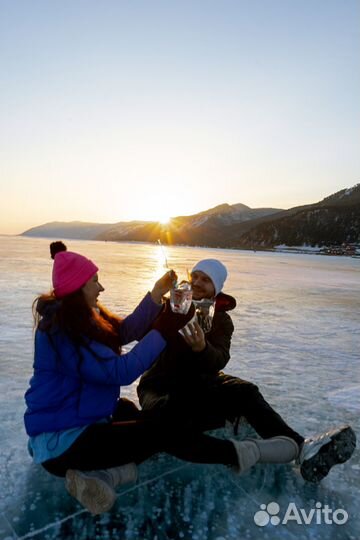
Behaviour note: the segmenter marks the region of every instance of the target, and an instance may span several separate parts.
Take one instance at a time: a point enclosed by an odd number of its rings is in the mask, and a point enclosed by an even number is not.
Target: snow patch
[[[310,246],[306,244],[305,244],[298,246],[288,246],[284,244],[274,246],[275,251],[276,250],[283,251],[306,252],[319,252],[320,250],[319,246]]]
[[[357,184],[351,188],[346,189],[345,194],[344,192],[344,196],[347,196],[352,194],[354,190],[358,189],[360,187],[360,183]]]

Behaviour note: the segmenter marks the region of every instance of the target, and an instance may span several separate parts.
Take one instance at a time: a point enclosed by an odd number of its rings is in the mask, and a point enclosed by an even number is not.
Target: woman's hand
[[[190,323],[182,329],[184,339],[194,352],[200,352],[204,350],[206,346],[205,334],[197,321],[193,322],[195,323]]]
[[[170,270],[156,282],[153,289],[151,293],[152,298],[155,303],[160,304],[163,296],[166,294],[177,280],[177,275],[174,270]]]

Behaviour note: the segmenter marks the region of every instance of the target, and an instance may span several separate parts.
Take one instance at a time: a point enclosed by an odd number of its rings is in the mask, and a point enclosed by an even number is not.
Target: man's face
[[[200,300],[206,298],[210,299],[215,296],[215,289],[211,279],[204,272],[200,271],[195,271],[191,273],[191,280],[193,292],[193,300]]]

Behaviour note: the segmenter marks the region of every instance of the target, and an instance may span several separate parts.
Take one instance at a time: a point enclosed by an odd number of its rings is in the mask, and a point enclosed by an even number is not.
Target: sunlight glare
[[[159,219],[159,223],[163,224],[164,225],[170,224],[169,223],[171,219],[170,216],[165,216]]]

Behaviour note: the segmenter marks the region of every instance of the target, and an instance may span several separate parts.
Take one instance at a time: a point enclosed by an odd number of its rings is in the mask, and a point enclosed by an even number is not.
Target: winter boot
[[[283,436],[278,436],[267,439],[261,439],[249,438],[242,441],[232,440],[236,450],[238,458],[238,473],[243,473],[257,463],[287,463],[297,458],[299,453],[299,448],[297,444],[293,439]]]
[[[75,498],[88,510],[94,515],[109,511],[112,507],[116,499],[116,493],[114,488],[119,485],[136,482],[137,478],[137,469],[135,463],[130,463],[125,465],[104,470],[82,471],[69,469],[66,473],[65,487],[70,494]]]
[[[356,446],[356,436],[351,427],[346,424],[317,436],[306,439],[301,447],[299,458],[300,472],[305,480],[314,483],[321,481],[329,472],[332,466],[337,464],[346,462],[351,456]]]

